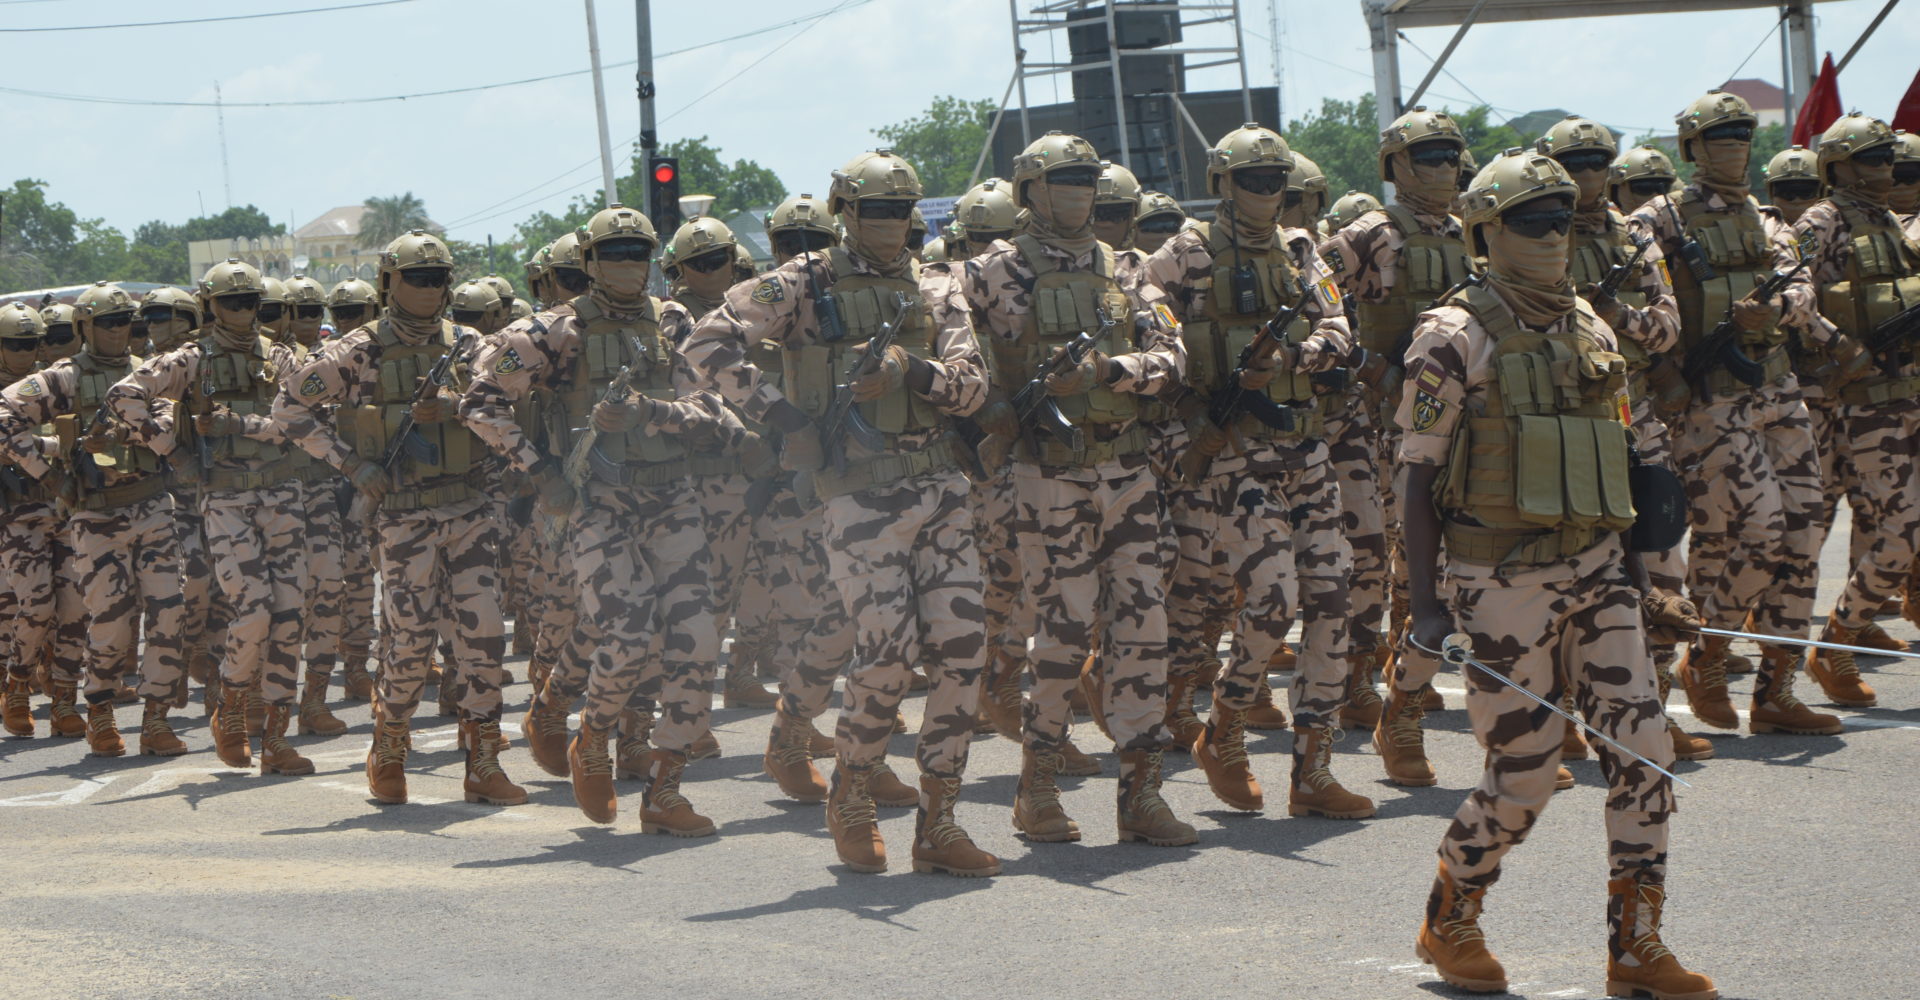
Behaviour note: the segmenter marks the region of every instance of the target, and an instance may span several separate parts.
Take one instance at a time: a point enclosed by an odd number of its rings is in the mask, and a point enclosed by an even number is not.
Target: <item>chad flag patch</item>
[[[1152,308],[1155,314],[1168,329],[1177,331],[1181,329],[1181,325],[1167,304],[1162,302],[1153,304]]]
[[[1425,390],[1416,390],[1412,411],[1412,431],[1417,432],[1427,432],[1437,425],[1446,411],[1448,404],[1437,396]]]

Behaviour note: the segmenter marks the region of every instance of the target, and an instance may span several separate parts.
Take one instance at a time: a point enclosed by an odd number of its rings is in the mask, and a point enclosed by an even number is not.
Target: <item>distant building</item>
[[[199,241],[188,244],[190,275],[200,276],[213,264],[234,256],[259,268],[266,276],[284,278],[301,272],[327,285],[353,276],[372,281],[377,274],[377,250],[358,246],[361,220],[365,213],[364,205],[339,206],[302,226],[292,234]],[[431,222],[427,228],[436,233],[444,233],[444,228]]]
[[[1764,80],[1755,78],[1744,78],[1725,82],[1721,89],[1743,98],[1752,107],[1761,126],[1784,124],[1786,95],[1782,88]]]

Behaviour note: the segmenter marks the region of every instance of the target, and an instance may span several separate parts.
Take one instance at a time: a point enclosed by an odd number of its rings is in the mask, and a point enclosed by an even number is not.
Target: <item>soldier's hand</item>
[[[550,517],[563,517],[569,512],[575,501],[575,490],[556,469],[550,467],[541,469],[533,475],[533,480],[538,496],[538,501],[541,512]]]
[[[216,437],[238,436],[244,433],[246,425],[242,417],[224,406],[216,406],[211,412],[198,414],[194,418],[195,430],[203,436]]]
[[[1691,641],[1696,633],[1690,630],[1704,626],[1704,620],[1692,602],[1673,593],[1656,588],[1642,596],[1642,608],[1650,641],[1657,645],[1670,645]]]
[[[110,424],[97,428],[82,439],[81,446],[87,452],[93,454],[103,454],[125,443],[127,439],[127,431],[124,425]]]
[[[442,391],[425,397],[414,403],[411,410],[414,421],[418,424],[425,425],[439,424],[452,419],[456,411],[456,402],[446,393]]]
[[[973,422],[983,431],[989,435],[1011,439],[1018,436],[1019,430],[1017,414],[1010,402],[996,395],[972,415]]]
[[[651,400],[640,399],[619,402],[603,401],[596,404],[592,412],[592,418],[595,428],[602,433],[628,433],[640,428],[650,414]]]
[[[854,378],[849,385],[856,402],[867,402],[899,390],[905,383],[907,370],[912,358],[902,346],[894,345],[889,348],[872,371]]]
[[[377,464],[355,456],[342,471],[353,486],[367,501],[370,506],[377,507],[388,491],[389,481],[386,472]]]
[[[781,468],[791,472],[815,472],[824,467],[824,453],[817,426],[809,423],[801,427],[787,431],[784,435],[780,460]]]
[[[1872,370],[1874,359],[1857,341],[1843,334],[1837,334],[1829,347],[1836,364],[1836,370],[1827,383],[1830,388],[1838,389],[1857,380]]]
[[[763,479],[776,474],[779,470],[778,459],[770,442],[762,435],[756,432],[748,431],[738,446],[738,452],[744,472],[748,476],[755,479]]]
[[[1048,392],[1055,396],[1074,396],[1084,394],[1107,380],[1109,373],[1109,358],[1097,351],[1089,351],[1087,355],[1077,366],[1049,375],[1046,381]],[[1056,349],[1054,359],[1059,359],[1065,352],[1065,346]]]
[[[990,474],[995,474],[1006,465],[1010,458],[1014,437],[991,434],[980,442],[977,450],[983,468]]]
[[[1257,392],[1265,390],[1282,370],[1290,371],[1297,368],[1299,348],[1295,345],[1284,345],[1271,355],[1257,359],[1239,374],[1238,382],[1241,388],[1248,391]]]
[[[1733,318],[1737,326],[1744,331],[1752,333],[1764,332],[1778,325],[1782,314],[1772,302],[1760,302],[1743,298],[1732,305]]]
[[[1409,637],[1423,649],[1437,652],[1441,650],[1446,638],[1455,631],[1454,624],[1445,610],[1439,608],[1426,612],[1413,612]]]
[[[1607,293],[1599,283],[1588,283],[1577,290],[1580,296],[1587,299],[1597,315],[1611,327],[1616,326],[1622,311],[1622,305],[1615,295]]]
[[[1207,417],[1202,415],[1189,423],[1188,427],[1191,448],[1210,459],[1221,453],[1231,441],[1226,431],[1215,424]]]

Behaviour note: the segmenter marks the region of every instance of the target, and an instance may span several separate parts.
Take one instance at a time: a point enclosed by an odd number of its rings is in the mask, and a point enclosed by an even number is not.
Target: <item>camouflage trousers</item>
[[[1403,431],[1396,422],[1401,388],[1383,398],[1374,414],[1375,488],[1384,511],[1398,511],[1401,473],[1398,453]],[[1404,614],[1408,599],[1408,578],[1401,521],[1397,518],[1387,518],[1384,523],[1386,566],[1384,576],[1388,606],[1388,631],[1400,626],[1401,622],[1392,620],[1396,614]],[[1372,395],[1362,394],[1371,400]]]
[[[711,574],[709,585],[710,610],[716,630],[715,649],[717,654],[721,637],[740,600],[749,547],[753,539],[752,522],[746,507],[746,491],[753,481],[742,475],[716,475],[693,477],[692,486],[701,510],[703,532],[707,541]]]
[[[134,666],[131,654],[124,655],[116,661],[93,661],[88,654],[89,617],[85,598],[82,567],[72,547],[69,533],[64,522],[51,540],[50,549],[53,561],[54,611],[54,627],[47,653],[50,676],[56,681],[79,685],[88,680],[89,667],[100,672],[100,682],[111,685]]]
[[[83,601],[90,620],[86,692],[89,701],[109,700],[123,667],[139,651],[140,696],[170,703],[185,693],[188,676],[181,641],[184,606],[181,594],[176,530],[170,497],[164,494],[108,511],[75,511],[67,523],[67,538],[75,558]],[[143,616],[145,624],[144,643],[140,643]]]
[[[923,665],[931,682],[915,752],[922,773],[958,778],[965,770],[985,663],[983,587],[974,527],[968,507],[969,483],[959,471],[947,470],[915,476],[901,482],[829,499],[824,506],[828,565],[853,627],[853,657],[836,734],[838,755],[857,765],[882,760],[900,702],[907,692],[913,667]]]
[[[218,630],[214,617],[214,575],[206,544],[203,519],[199,512],[197,495],[189,491],[174,491],[172,513],[179,578],[178,586],[182,599],[180,645],[182,658],[190,667],[199,659],[208,657]]]
[[[710,561],[696,494],[685,484],[656,488],[587,484],[570,530],[569,555],[581,598],[572,643],[590,659],[583,723],[610,733],[636,696],[657,700],[662,713],[652,739],[662,749],[684,752],[708,729],[713,669],[719,648],[709,598]]]
[[[1340,409],[1326,419],[1326,440],[1334,477],[1338,484],[1342,515],[1342,530],[1351,552],[1352,568],[1349,584],[1351,609],[1350,643],[1355,651],[1371,651],[1380,640],[1386,611],[1390,567],[1387,534],[1387,511],[1391,509],[1382,496],[1374,447],[1375,430],[1374,417],[1365,404],[1365,391],[1356,388],[1349,391]]]
[[[216,581],[232,612],[220,667],[224,686],[247,688],[259,680],[263,699],[270,704],[288,704],[294,700],[299,663],[300,617],[304,605],[301,551],[304,509],[300,483],[288,482],[260,489],[209,492],[200,499],[208,547]]]
[[[1161,566],[1163,502],[1157,478],[1145,465],[1094,481],[1077,481],[1048,476],[1029,463],[1015,462],[1017,508],[1015,527],[1026,588],[1038,616],[1031,657],[1033,681],[1024,710],[1024,741],[1029,748],[1053,750],[1067,737],[1071,696],[1086,656],[1098,643],[1104,659],[1106,726],[1120,750],[1147,750],[1169,745],[1170,735],[1164,724],[1167,667],[1166,570]]]
[[[769,656],[778,666],[780,711],[792,717],[812,719],[824,714],[831,702],[834,682],[849,661],[854,641],[853,627],[830,572],[825,539],[825,505],[803,506],[788,488],[779,488],[765,513],[754,522],[755,548],[760,553],[758,568],[745,576],[738,613],[743,623],[737,645],[766,641]]]
[[[1573,705],[1592,727],[1663,767],[1671,768],[1673,753],[1646,644],[1638,593],[1625,573],[1621,544],[1611,538],[1568,561],[1501,577],[1490,567],[1454,567],[1455,613],[1460,629],[1471,636],[1476,659],[1550,703],[1560,704],[1570,685]],[[1469,887],[1495,882],[1505,853],[1525,838],[1553,795],[1564,730],[1562,719],[1474,667],[1466,667],[1467,710],[1476,736],[1489,753],[1481,783],[1460,807],[1438,850],[1452,876]],[[1594,749],[1609,787],[1605,810],[1611,878],[1646,872],[1657,882],[1665,876],[1669,815],[1676,807],[1671,779],[1597,740]]]
[[[1024,663],[1034,627],[1031,601],[1027,600],[1019,550],[1013,527],[1017,509],[1015,481],[1010,463],[972,490],[976,541],[983,575],[986,641],[990,659]]]
[[[1854,531],[1860,531],[1863,505],[1849,455],[1841,403],[1823,392],[1805,399],[1818,455],[1820,481],[1822,488],[1822,508],[1814,526],[1822,545],[1832,528],[1842,499],[1851,501]]]
[[[1857,481],[1865,517],[1855,516],[1852,547],[1858,552],[1850,576],[1835,606],[1834,617],[1840,627],[1854,631],[1874,621],[1888,600],[1899,595],[1915,558],[1920,526],[1920,461],[1916,461],[1916,435],[1920,435],[1920,404],[1909,401],[1878,405],[1846,405],[1842,407],[1843,436],[1848,443],[1850,466]]]
[[[305,580],[301,641],[306,670],[329,675],[342,645],[345,578],[343,512],[339,505],[339,482],[330,477],[323,481],[301,483],[301,490],[307,525],[304,536]]]
[[[341,554],[341,614],[340,655],[351,660],[370,656],[375,646],[378,629],[376,622],[375,537],[364,525],[349,523],[343,515],[339,523],[338,542]]]
[[[1237,599],[1231,574],[1215,563],[1226,561],[1213,532],[1216,526],[1214,489],[1211,481],[1196,487],[1181,481],[1166,484],[1161,491],[1165,527],[1162,532],[1173,536],[1171,559],[1165,581],[1168,606],[1168,677],[1192,681],[1205,675],[1215,659],[1218,640],[1233,617]]]
[[[1690,509],[1691,542],[1687,560],[1688,592],[1709,626],[1738,630],[1751,611],[1756,631],[1785,636],[1806,636],[1815,594],[1818,533],[1813,529],[1822,505],[1817,456],[1808,412],[1791,377],[1733,398],[1693,404],[1670,427],[1676,468],[1686,487]]]
[[[5,637],[9,642],[8,670],[16,677],[30,677],[48,658],[55,620],[54,542],[59,533],[58,517],[50,503],[21,504],[0,515],[0,623],[6,628]]]
[[[496,546],[498,523],[491,500],[476,498],[431,508],[381,512],[376,515],[377,553],[381,578],[384,656],[375,693],[387,718],[409,719],[420,701],[429,662],[444,633],[451,633],[454,661],[443,664],[443,684],[457,675],[458,702],[462,718],[480,721],[498,720],[502,712],[504,621],[499,609]]]
[[[1298,726],[1331,725],[1346,696],[1351,556],[1341,528],[1342,509],[1326,446],[1317,440],[1292,451],[1285,464],[1300,466],[1282,469],[1277,449],[1261,446],[1251,453],[1264,462],[1260,471],[1240,471],[1212,476],[1198,488],[1183,491],[1173,516],[1181,522],[1182,539],[1205,539],[1209,544],[1203,553],[1182,552],[1181,572],[1203,571],[1213,579],[1211,585],[1181,578],[1174,593],[1205,591],[1243,594],[1234,629],[1230,654],[1214,685],[1215,697],[1235,711],[1251,707],[1271,662],[1297,615],[1304,618],[1304,636],[1298,655],[1298,675],[1289,695]],[[1174,596],[1168,610],[1169,636],[1180,636],[1200,627],[1205,609],[1193,607]]]
[[[1674,468],[1674,461],[1668,428],[1653,412],[1650,399],[1644,395],[1634,398],[1630,415],[1633,446],[1644,463]],[[1685,594],[1686,570],[1685,551],[1679,543],[1665,550],[1641,553],[1641,558],[1651,583],[1654,587],[1676,594]],[[1679,649],[1672,643],[1652,646],[1652,654],[1657,667],[1664,673],[1677,658]]]

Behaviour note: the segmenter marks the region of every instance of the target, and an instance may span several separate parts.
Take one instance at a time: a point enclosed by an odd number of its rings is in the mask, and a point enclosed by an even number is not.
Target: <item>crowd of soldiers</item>
[[[720,753],[708,718],[725,636],[726,704],[775,711],[762,766],[784,796],[823,805],[836,856],[855,872],[886,870],[878,807],[915,807],[913,869],[980,877],[1001,871],[955,819],[971,740],[995,731],[1023,748],[1011,823],[1030,842],[1079,840],[1056,779],[1103,769],[1069,734],[1078,707],[1117,752],[1116,835],[1158,846],[1198,841],[1160,794],[1164,753],[1188,753],[1218,799],[1237,811],[1266,807],[1245,731],[1292,729],[1288,813],[1357,821],[1375,808],[1332,773],[1341,729],[1366,728],[1391,783],[1434,785],[1422,729],[1443,660],[1461,664],[1486,772],[1448,830],[1415,950],[1451,984],[1493,992],[1508,982],[1476,922],[1488,888],[1568,774],[1561,761],[1597,753],[1608,785],[1608,990],[1677,999],[1718,996],[1660,942],[1673,762],[1713,756],[1664,711],[1676,675],[1695,718],[1720,730],[1739,727],[1726,676],[1753,670],[1752,733],[1835,734],[1842,723],[1794,696],[1802,665],[1833,704],[1874,705],[1850,649],[1904,649],[1875,622],[1908,594],[1920,524],[1920,368],[1911,352],[1920,282],[1920,139],[1855,113],[1767,165],[1767,208],[1747,188],[1755,115],[1737,95],[1714,91],[1677,118],[1687,183],[1656,147],[1620,151],[1607,127],[1575,116],[1479,169],[1448,115],[1415,107],[1382,132],[1378,162],[1393,199],[1331,195],[1310,157],[1251,123],[1206,152],[1212,218],[1197,221],[1076,136],[1051,132],[958,201],[952,225],[924,246],[915,168],[887,149],[863,154],[766,218],[775,266],[762,274],[727,225],[696,217],[663,243],[643,213],[615,204],[526,263],[534,304],[497,277],[455,285],[448,246],[419,230],[385,248],[376,283],[269,279],[237,259],[213,265],[193,293],[166,287],[138,299],[103,281],[68,306],[0,308],[6,730],[34,736],[33,692],[46,692],[51,732],[121,756],[114,704],[142,700],[141,754],[187,753],[167,718],[204,684],[214,753],[226,763],[290,776],[314,772],[287,735],[342,733],[328,690],[374,704],[366,780],[376,802],[406,803],[410,721],[430,681],[458,720],[468,802],[525,803],[502,766],[507,614],[535,689],[521,732],[536,766],[565,778],[590,820],[615,822],[618,779],[637,779],[641,830],[693,838],[717,833],[688,796],[689,763]],[[1817,556],[1842,495],[1852,509],[1853,574],[1808,657]],[[910,785],[885,760],[910,691],[926,691]],[[1771,635],[1753,665],[1701,627]],[[1283,709],[1267,681],[1272,670],[1294,672]],[[1660,520],[1658,469],[1679,474]],[[832,737],[817,723],[845,680]],[[649,294],[656,258],[671,294]]]

